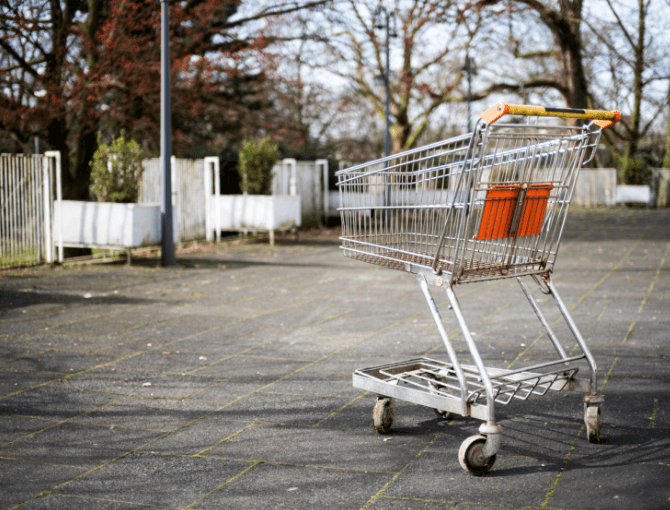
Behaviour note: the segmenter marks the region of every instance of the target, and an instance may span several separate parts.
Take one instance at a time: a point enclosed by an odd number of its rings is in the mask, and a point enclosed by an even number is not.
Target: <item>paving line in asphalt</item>
[[[576,447],[579,441],[579,437],[580,437],[585,428],[585,425],[582,425],[567,455],[564,460],[563,464],[558,473],[551,487],[546,495],[543,503],[540,508],[543,510],[546,508],[550,500],[553,496],[553,494],[568,463],[570,461],[572,453]]]
[[[421,456],[454,422],[453,418],[446,426],[445,429],[437,433],[411,460],[396,473],[394,475],[391,480],[384,485],[378,492],[369,499],[365,505],[360,508],[362,510],[370,506],[395,480]]]
[[[617,271],[639,245],[643,238],[650,229],[656,225],[655,223],[646,228],[635,243],[617,263],[595,284],[582,295],[569,309],[569,311],[573,311],[577,306],[610,277],[613,273]],[[516,359],[505,368],[509,369],[531,349],[539,340],[541,338],[547,334],[543,332],[534,340],[518,355]],[[555,326],[563,319],[562,315],[549,325],[551,326]],[[570,355],[575,351],[579,344],[575,344],[571,350]],[[629,335],[634,325],[633,323],[628,333]],[[599,320],[603,313],[601,313],[596,320]],[[628,337],[627,334],[624,342],[624,344]]]
[[[377,334],[380,332],[377,332],[372,335]],[[318,361],[314,362],[315,363],[321,360],[316,360]],[[384,328],[384,330],[386,329],[388,328]],[[321,358],[324,359],[326,358]],[[433,441],[435,440],[434,438]],[[423,313],[425,313],[424,311]],[[290,373],[289,375],[291,375]],[[239,474],[238,476],[240,476]],[[231,479],[230,481],[232,481]]]
[[[58,489],[83,477],[98,470],[103,468],[108,465],[118,461],[130,455],[139,451],[143,451],[151,444],[167,437],[172,434],[176,433],[191,425],[196,422],[206,418],[211,415],[245,398],[254,393],[261,391],[262,389],[282,380],[300,371],[307,367],[304,367],[282,377],[263,387],[256,390],[248,395],[239,398],[234,401],[229,403],[202,416],[172,431],[167,432],[158,437],[148,441],[136,448],[130,451],[125,453],[118,457],[89,470],[81,474],[74,478],[60,484],[46,491],[44,491],[32,499],[35,499],[44,496]],[[221,486],[221,487],[231,482],[241,476],[254,466],[251,467],[238,474],[234,478],[229,480]],[[385,283],[391,279],[387,279],[380,282],[374,282],[371,284],[367,284],[363,285],[358,288],[359,289],[367,287],[371,285],[375,285],[381,283]],[[82,413],[82,415],[89,414],[89,413],[103,408],[112,404],[108,403],[95,409]],[[332,353],[328,355],[307,365],[308,366],[313,365],[323,360],[336,353]],[[341,294],[344,292],[348,292],[353,289],[347,289],[346,291],[335,293],[329,296]],[[73,418],[58,423],[52,426],[55,426],[75,418],[74,416]],[[350,346],[352,344],[348,344],[346,347],[342,348],[339,352]],[[376,334],[388,328],[381,328],[383,329],[375,333]],[[123,399],[119,399],[119,401],[123,400],[128,397],[125,395]],[[251,461],[257,463],[261,463],[261,461]],[[39,431],[32,434],[31,435],[37,434]],[[19,505],[12,508],[16,508],[21,505]],[[286,307],[285,309],[292,308],[290,307]],[[324,299],[328,296],[320,298]],[[272,312],[267,313],[274,313],[274,311],[270,311]],[[46,430],[53,427],[48,427]],[[260,316],[265,314],[259,314]]]
[[[625,344],[627,341],[633,330],[636,323],[636,321],[632,321],[626,334],[622,342],[622,344]]]
[[[570,310],[570,311],[574,310],[585,299],[603,283],[615,272],[620,268],[622,264],[626,261],[639,245],[646,234],[650,229],[656,225],[656,222],[645,229],[633,246],[629,250],[619,262],[618,262],[595,284],[574,303]]]
[[[211,450],[217,446],[233,438],[245,431],[253,427],[255,423],[249,425],[228,436],[220,441],[205,449],[191,456],[195,458],[198,457],[203,457],[205,453]]]
[[[658,280],[660,274],[665,263],[665,259],[670,249],[670,243],[668,243],[664,252],[660,260],[659,265],[651,282],[647,290],[647,296],[644,297],[638,310],[638,314],[641,314],[649,296],[650,296],[653,290],[655,282]]]
[[[227,485],[233,482],[248,472],[258,465],[263,463],[259,461],[256,461],[250,466],[244,469],[239,473],[202,497],[182,509],[182,510],[186,510],[192,507],[203,500],[207,497],[215,493]]]
[[[654,424],[659,404],[659,399],[655,399],[654,401],[654,405],[649,427],[650,428],[655,428]]]
[[[582,301],[610,277],[630,256],[637,247],[646,233],[650,230],[651,226],[645,230],[637,241],[618,263],[613,266],[608,273],[604,276],[572,305],[570,311],[574,310]],[[573,451],[576,446],[581,435],[586,425],[582,425],[573,443],[555,480],[545,498],[545,500],[541,508],[545,509],[549,502],[564,470],[570,460]],[[508,370],[531,349],[542,337],[546,335],[544,331],[523,350],[507,367]],[[601,393],[607,383],[618,360],[618,356],[613,362],[608,372],[604,382],[598,393]],[[633,322],[623,342],[625,343],[636,322]],[[551,326],[558,324],[562,318],[562,316],[554,321]],[[570,353],[571,356],[579,345],[575,345]]]
[[[571,459],[572,454],[578,443],[581,435],[585,429],[585,424],[582,425],[577,435],[574,440],[570,449],[564,460],[563,464],[552,485],[545,497],[544,502],[540,508],[544,510],[553,496],[553,494],[568,463]],[[617,356],[614,360],[598,393],[601,394],[605,387],[618,360]]]
[[[265,312],[249,317],[237,320],[218,326],[162,344],[160,348],[164,348],[174,343],[178,342],[217,330],[229,326],[237,324],[266,315],[283,311],[337,295],[349,291],[348,290],[337,293],[333,293],[313,299],[285,307]],[[48,381],[4,396],[0,396],[0,400],[56,382],[86,373],[99,368],[108,366],[123,360],[149,352],[145,350],[121,357],[104,364]],[[161,319],[150,323],[143,323],[125,330],[117,333],[118,334],[125,333],[133,330],[171,320],[188,315],[185,313]],[[186,373],[188,375],[192,375],[196,372],[203,369],[249,351],[263,346],[272,341],[253,347],[234,355],[228,356],[209,364],[201,366],[194,370]],[[108,315],[110,314],[101,314],[99,315],[65,324],[63,326]],[[111,346],[98,352],[101,353],[116,346]],[[395,278],[390,278],[377,283],[384,283]],[[358,290],[370,285],[366,284],[354,290]],[[130,339],[127,343],[133,343],[136,339]],[[207,390],[204,388],[195,392]],[[260,296],[261,297],[266,297],[271,294]],[[141,307],[135,307],[133,309],[143,308]],[[238,301],[244,301],[247,299],[242,299]]]
[[[368,390],[347,403],[343,406],[332,413],[325,418],[321,420],[312,427],[317,428],[323,423],[336,415],[359,400],[369,395],[370,393]]]
[[[45,431],[64,424],[87,415],[96,411],[98,411],[110,405],[114,405],[124,400],[129,397],[125,394],[123,397],[90,410],[67,419],[58,421],[42,429],[30,433],[0,445],[0,449],[12,444],[29,438]],[[27,415],[9,415],[12,416],[34,418],[34,417]],[[85,390],[76,389],[76,391],[80,391],[84,392]]]
[[[61,372],[61,376],[37,385],[17,391],[8,395],[0,396],[0,400],[7,398],[45,386],[60,382],[90,372],[99,368],[103,368],[116,363],[119,361],[132,358],[140,355],[148,351],[141,351],[115,359],[106,363],[99,365],[73,373],[66,374]],[[26,370],[22,370],[22,372],[30,372]],[[80,390],[84,392],[89,390]]]
[[[57,325],[58,327],[67,326],[90,320],[103,318],[130,311],[139,310],[156,303],[152,303],[147,305],[134,305],[124,310],[98,314]],[[160,303],[162,304],[173,304],[182,302],[195,297],[201,297],[205,295],[219,294],[220,291],[208,293],[200,293],[196,296],[191,296],[179,298],[175,300],[167,300]],[[291,273],[293,274],[279,276],[269,279],[268,282],[274,282],[301,276],[301,273]],[[165,293],[175,289],[184,288],[185,283],[180,283],[166,288],[162,288],[153,292],[160,292]],[[135,327],[115,333],[112,336],[118,335],[137,328],[160,322],[159,320],[153,323],[143,323]],[[35,330],[18,334],[15,338],[36,333],[45,329],[39,328]],[[256,282],[237,287],[236,290],[257,286]],[[202,278],[203,274],[185,275],[189,279],[198,278]],[[326,256],[329,250],[324,250],[324,252],[315,258]],[[262,276],[254,275],[243,279],[256,279]],[[273,270],[269,268],[265,270],[257,270],[257,272],[264,273]],[[296,286],[295,288],[306,288],[312,284]],[[41,300],[46,302],[52,300],[53,296]],[[233,301],[220,306],[225,306],[236,303],[238,301]],[[86,304],[82,303],[75,308],[84,308]],[[220,270],[213,270],[208,273],[220,273]],[[114,296],[123,298],[128,296],[120,294]],[[175,280],[185,280],[181,277],[176,277]],[[42,301],[38,300],[33,303],[38,303]],[[149,284],[157,284],[157,282],[152,282]],[[313,285],[323,284],[318,282]],[[267,297],[274,293],[268,293]]]

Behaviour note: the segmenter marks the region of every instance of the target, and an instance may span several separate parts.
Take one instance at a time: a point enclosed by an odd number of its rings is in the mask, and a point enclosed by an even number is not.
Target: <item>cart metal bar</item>
[[[552,279],[547,279],[547,285],[550,290],[552,295],[568,326],[573,334],[586,358],[592,371],[591,388],[591,394],[596,395],[598,391],[597,380],[597,367],[596,362],[577,327],[569,313],[569,312],[559,295],[551,280]]]
[[[595,124],[604,129],[619,121],[620,119],[620,114],[617,110],[611,111],[591,110],[571,108],[552,108],[540,106],[519,105],[503,103],[499,103],[484,112],[480,117],[490,123],[494,123],[503,116],[507,114],[542,117],[546,116],[551,117],[575,118],[593,120]]]
[[[397,158],[400,156],[410,156],[417,153],[426,152],[436,148],[444,147],[443,141],[439,141],[428,145],[408,150],[399,154],[395,154],[376,160],[377,163],[382,163],[388,160],[392,160]],[[364,169],[368,167],[369,163],[365,162],[342,170],[337,171],[335,175],[341,174]],[[450,140],[456,143],[463,141],[469,141],[471,138],[471,133],[467,133],[453,138]]]
[[[487,142],[487,131],[486,126],[479,128],[481,121],[477,120],[473,133],[466,155],[467,165],[464,165],[459,181],[456,192],[457,196],[463,183],[463,177],[467,174],[466,184],[463,189],[466,198],[470,196],[471,190],[474,184],[473,179],[473,171],[481,160],[482,155]],[[458,235],[456,241],[454,252],[454,260],[458,260],[459,250],[464,241],[463,236],[466,225],[469,225],[469,206],[465,214],[460,216],[457,227]],[[442,232],[440,241],[436,250],[432,269],[434,273],[438,273],[437,264],[443,247],[447,229],[449,224],[449,215],[445,221],[445,225]],[[454,269],[449,276],[450,284],[454,283],[456,271]],[[475,158],[474,154],[475,149],[479,144],[480,150],[479,157]],[[467,154],[472,155],[468,161]],[[448,214],[452,213],[451,209]],[[453,268],[456,269],[455,263]]]
[[[487,406],[488,409],[487,424],[491,425],[495,425],[495,416],[494,403],[495,399],[493,391],[493,387],[485,366],[480,355],[463,316],[458,300],[451,286],[446,286],[446,293],[467,344],[470,352],[480,374],[484,386],[486,390]]]
[[[540,369],[558,365],[570,363],[581,360],[585,358],[584,353],[576,356],[568,357],[564,359],[540,363],[513,370],[492,368],[493,367],[487,367],[487,373],[493,377],[502,375],[509,376],[516,374],[522,374]],[[531,376],[536,376],[539,374],[531,374]]]
[[[531,291],[521,277],[517,277],[517,280],[538,318],[545,329],[549,338],[562,359],[566,359],[567,355],[559,341],[553,332],[548,322],[541,311]]]
[[[461,404],[465,409],[466,401],[467,385],[464,374],[447,334],[435,302],[429,290],[425,277],[421,274],[417,274],[417,279],[428,305],[439,333],[442,339],[458,379],[460,385],[461,397]]]

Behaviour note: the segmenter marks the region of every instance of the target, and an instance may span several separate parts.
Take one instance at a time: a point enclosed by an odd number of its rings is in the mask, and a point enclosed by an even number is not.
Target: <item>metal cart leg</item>
[[[591,395],[597,395],[597,369],[596,362],[586,344],[576,325],[572,319],[567,308],[560,297],[550,278],[547,281],[547,285],[555,301],[569,328],[573,334],[580,348],[584,354],[592,371],[591,384]]]
[[[480,435],[472,436],[463,442],[459,450],[459,460],[462,467],[471,473],[477,475],[484,474],[492,467],[501,445],[502,434],[501,427],[495,423],[495,400],[491,381],[462,313],[456,296],[451,286],[446,285],[446,293],[478,371],[486,391],[487,405],[487,421],[479,427]]]
[[[462,410],[460,414],[467,415],[467,405],[466,401],[467,395],[467,385],[465,377],[459,361],[449,339],[443,324],[436,304],[429,290],[428,285],[423,275],[420,272],[417,276],[418,282],[426,300],[441,338],[444,344],[455,372],[458,379],[461,390],[461,406]]]
[[[550,278],[547,281],[547,285],[551,293],[568,326],[578,343],[588,362],[592,372],[590,390],[590,394],[585,396],[583,400],[584,404],[584,419],[586,427],[588,440],[593,443],[599,442],[599,435],[603,420],[604,397],[598,394],[597,375],[597,368],[596,363],[577,327],[560,297]]]
[[[519,276],[517,280],[527,298],[540,321],[544,327],[551,342],[562,359],[566,359],[568,357],[562,346],[561,346],[559,341],[551,329],[548,322],[542,313],[536,301],[532,295],[531,291],[526,284]]]

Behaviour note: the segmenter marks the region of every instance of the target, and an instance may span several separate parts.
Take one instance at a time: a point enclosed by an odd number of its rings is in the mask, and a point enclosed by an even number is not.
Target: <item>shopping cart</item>
[[[393,398],[434,408],[438,415],[449,419],[455,414],[484,420],[478,434],[462,442],[458,459],[465,470],[479,476],[491,469],[501,445],[501,428],[495,417],[495,405],[546,393],[550,390],[574,390],[588,393],[584,398],[584,418],[589,441],[598,442],[602,422],[604,397],[598,393],[596,362],[550,279],[579,169],[593,159],[602,130],[620,120],[619,112],[551,108],[500,104],[483,113],[473,132],[339,171],[337,175],[340,197],[342,226],[341,247],[346,257],[415,274],[448,354],[449,362],[420,358],[354,371],[353,386],[378,394],[372,417],[377,432],[388,433],[394,418]],[[514,370],[485,367],[463,315],[454,290],[458,284],[515,277],[558,354],[558,359]],[[461,365],[447,335],[428,284],[444,288],[475,365]],[[551,328],[527,284],[532,278],[544,293],[552,296],[582,353],[568,355]],[[591,120],[583,125],[573,120],[568,126],[555,119],[540,121],[540,117],[562,117]],[[576,377],[584,358],[590,369],[590,378]],[[506,123],[496,122],[506,114],[525,116]]]

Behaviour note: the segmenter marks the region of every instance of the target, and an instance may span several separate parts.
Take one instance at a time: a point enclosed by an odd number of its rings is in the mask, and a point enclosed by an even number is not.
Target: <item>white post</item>
[[[324,221],[327,221],[329,210],[329,181],[328,164],[328,160],[324,159],[319,159],[315,161],[317,168],[321,166],[322,170],[323,199],[323,211]]]
[[[205,176],[206,212],[206,220],[207,240],[214,240],[213,232],[216,232],[216,241],[221,241],[220,198],[220,165],[218,157],[204,157]],[[215,216],[213,223],[211,220],[212,209]],[[212,200],[214,201],[214,207],[212,208]],[[212,175],[212,168],[214,171],[214,175]],[[212,194],[215,197],[212,199]]]
[[[210,212],[212,197],[212,174],[210,164],[210,158],[206,157],[204,160],[204,174],[203,176],[204,180],[205,202],[205,220],[206,240],[209,241],[213,240],[213,232],[214,228],[210,219],[211,212]]]
[[[282,167],[288,166],[290,167],[289,188],[289,195],[294,196],[298,195],[297,188],[297,169],[296,160],[292,158],[287,158],[282,161]]]
[[[51,217],[51,206],[52,202],[51,197],[50,174],[50,164],[49,159],[46,154],[43,157],[43,196],[44,218],[45,251],[46,263],[53,263],[53,257],[52,232]]]
[[[220,197],[221,193],[220,186],[220,161],[218,157],[213,158],[214,166],[214,175],[215,183],[214,181],[215,201],[215,210],[216,218],[215,216],[216,238],[217,242],[221,242],[221,217],[220,208],[221,204]]]
[[[57,228],[58,250],[58,262],[63,263],[63,214],[62,195],[61,172],[61,155],[59,151],[46,151],[44,155],[47,158],[54,158],[55,162],[55,168],[56,174],[55,178],[56,190],[56,198],[58,206],[58,217],[55,219]]]
[[[171,170],[171,202],[172,206],[173,230],[176,225],[176,233],[173,231],[173,243],[179,243],[181,239],[181,204],[180,187],[183,177],[184,172],[183,163],[184,160],[177,160],[176,156],[172,155],[170,158]]]

